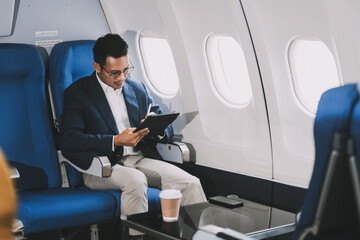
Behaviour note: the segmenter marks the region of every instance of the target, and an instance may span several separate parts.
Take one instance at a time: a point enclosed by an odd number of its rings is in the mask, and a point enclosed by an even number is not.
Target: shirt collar
[[[104,92],[105,93],[116,92],[114,93],[120,94],[122,91],[122,87],[119,89],[114,89],[106,84],[102,81],[101,80],[96,72],[96,77],[98,81]]]

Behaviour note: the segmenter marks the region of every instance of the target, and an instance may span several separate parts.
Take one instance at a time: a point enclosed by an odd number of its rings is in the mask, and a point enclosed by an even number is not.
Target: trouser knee
[[[189,188],[197,189],[201,188],[199,189],[202,189],[202,186],[200,180],[196,177],[193,176],[189,182]]]
[[[131,195],[135,195],[142,196],[145,194],[146,194],[148,185],[147,184],[147,180],[144,174],[140,173],[138,175],[132,179],[129,185],[127,193],[128,192],[133,194]]]

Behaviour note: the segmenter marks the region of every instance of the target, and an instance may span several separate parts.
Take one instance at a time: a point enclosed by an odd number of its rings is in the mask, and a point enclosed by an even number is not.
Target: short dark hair
[[[97,63],[102,67],[106,64],[106,58],[109,56],[116,58],[122,57],[127,55],[128,53],[128,46],[124,39],[122,38],[117,34],[107,34],[98,38],[93,48],[94,61]]]

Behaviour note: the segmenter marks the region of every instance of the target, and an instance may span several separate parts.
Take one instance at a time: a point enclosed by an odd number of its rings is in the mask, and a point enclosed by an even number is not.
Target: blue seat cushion
[[[111,219],[115,217],[115,210],[118,207],[114,196],[103,191],[96,191],[84,188],[79,189],[71,188],[55,188],[39,191],[24,191],[18,192],[18,218],[24,223],[24,231],[27,233],[31,233],[77,226],[89,224]]]
[[[160,194],[161,190],[153,188],[148,188],[147,195],[148,193],[148,206],[149,212],[154,211],[159,211],[161,210],[161,206],[159,194]]]
[[[148,200],[148,210],[149,212],[154,211],[159,211],[161,210],[161,206],[160,199],[159,195],[161,191],[160,189],[152,188],[148,188],[147,192]],[[107,192],[114,196],[117,201],[117,203],[116,216],[120,216],[121,212],[120,206],[121,198],[121,192],[119,191],[105,191]]]

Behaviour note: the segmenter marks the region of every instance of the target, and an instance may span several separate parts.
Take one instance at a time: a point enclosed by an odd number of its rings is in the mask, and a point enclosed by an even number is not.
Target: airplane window
[[[334,57],[328,47],[322,42],[316,39],[296,39],[291,44],[289,50],[289,62],[293,85],[296,95],[300,103],[309,111],[315,114],[317,107],[319,101],[322,93],[331,88],[340,86],[341,85]]]
[[[153,87],[161,94],[168,96],[173,96],[177,93],[179,86],[179,81],[177,72],[174,60],[171,49],[166,39],[157,38],[149,37],[144,37],[140,36],[140,48],[145,68],[146,73],[149,80]]]
[[[206,45],[206,49],[209,66],[215,88],[219,94],[226,102],[236,106],[244,106],[248,104],[252,97],[252,90],[245,56],[241,46],[239,44],[234,38],[229,36],[212,34],[208,39]]]

